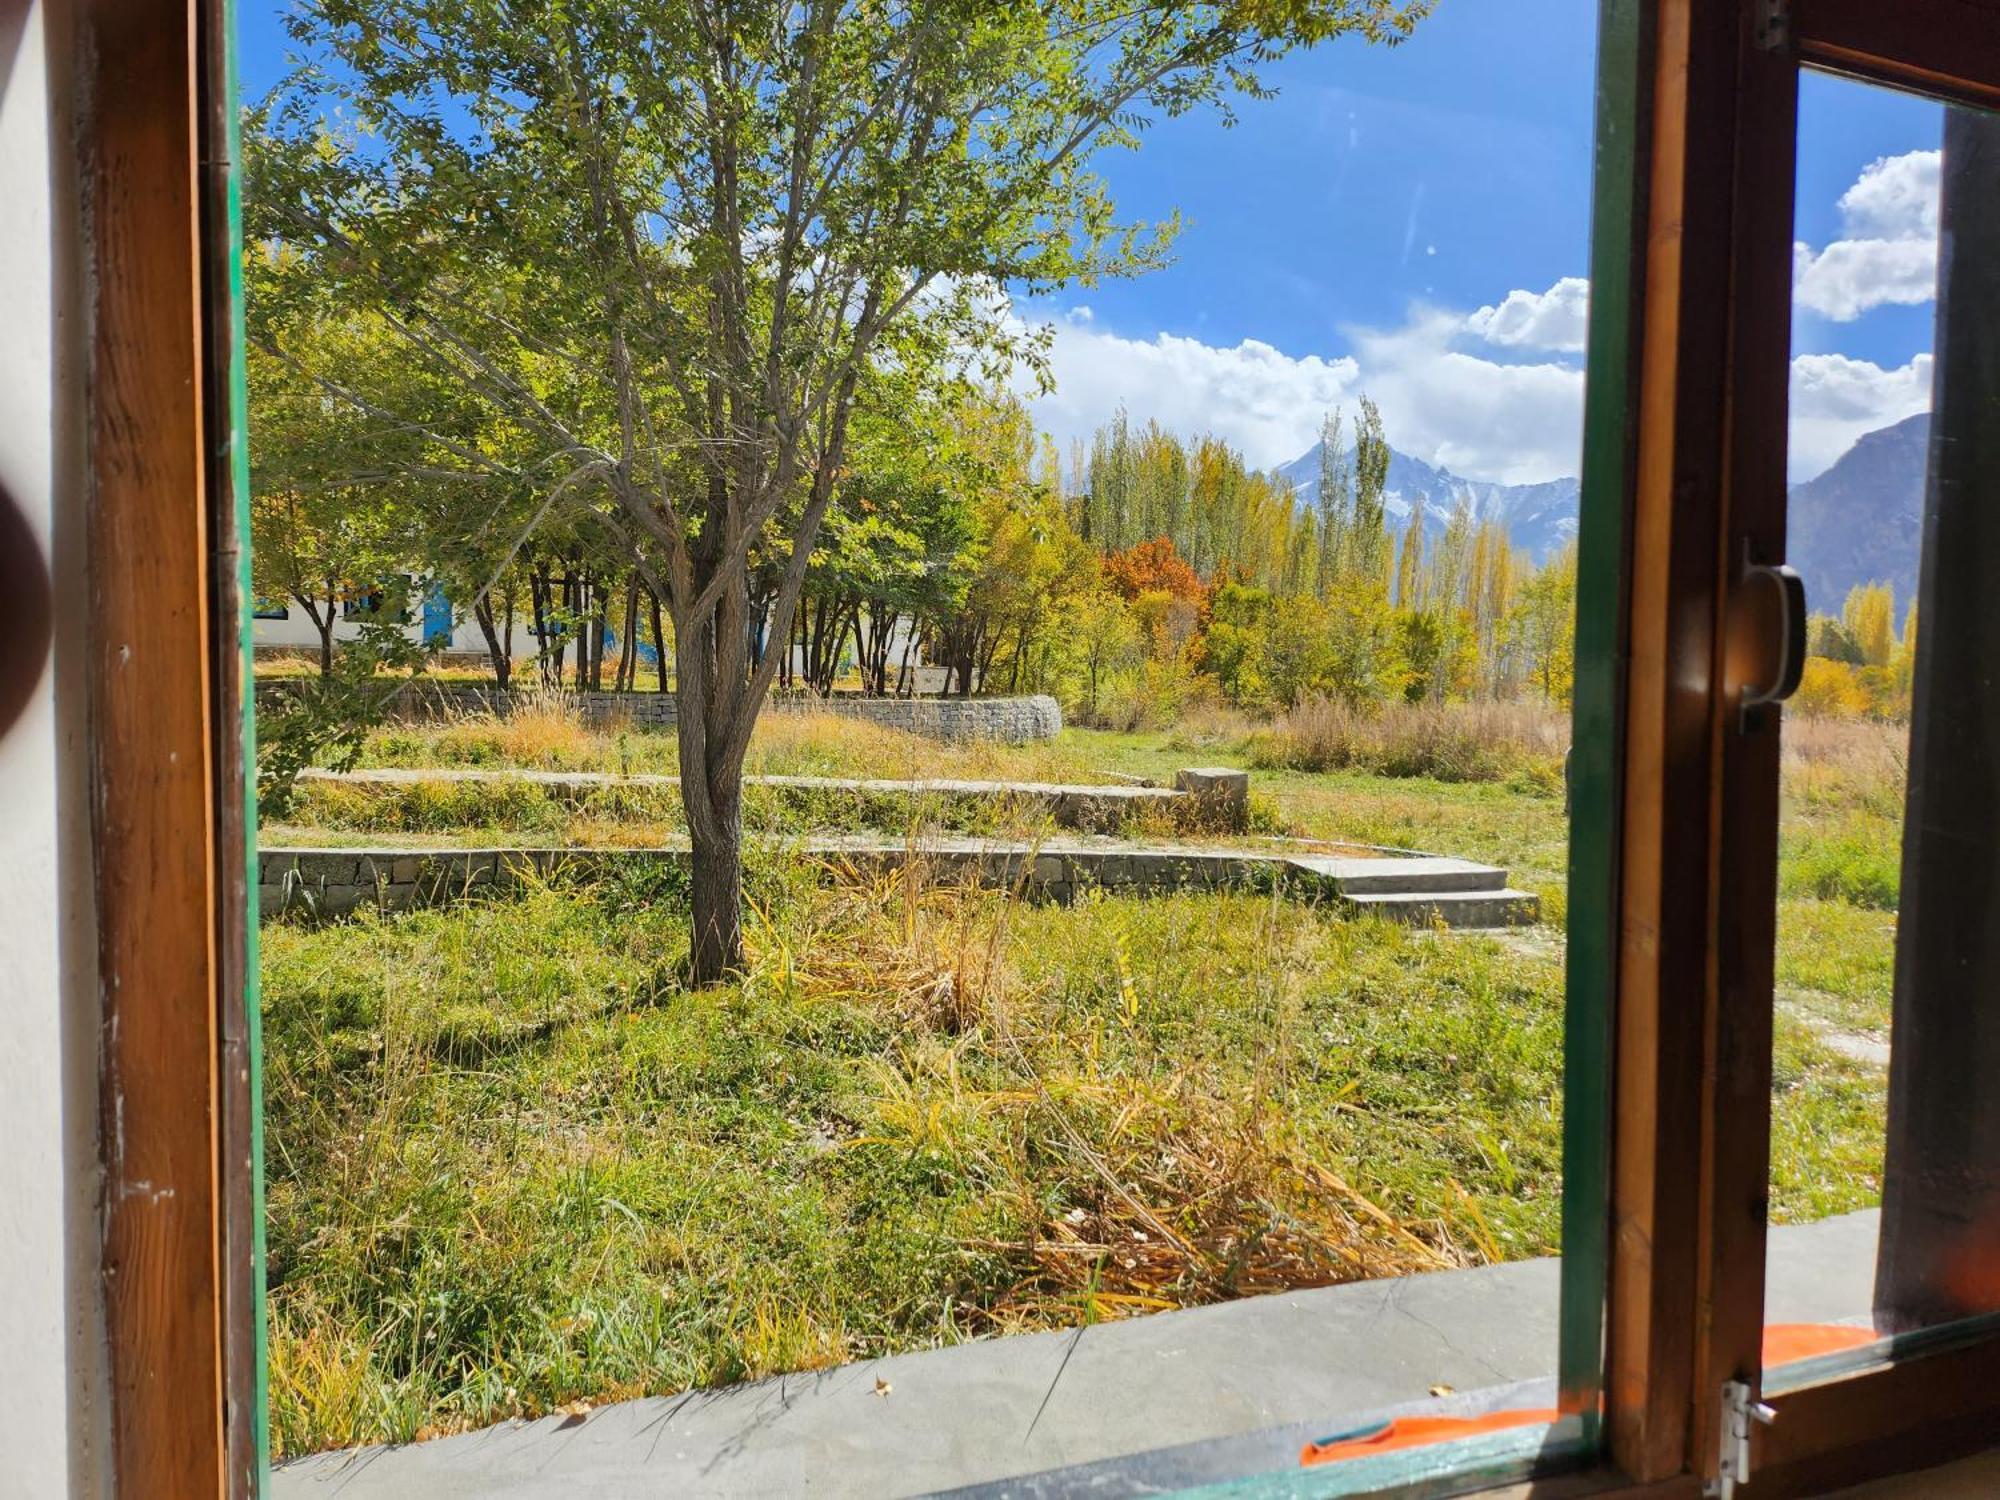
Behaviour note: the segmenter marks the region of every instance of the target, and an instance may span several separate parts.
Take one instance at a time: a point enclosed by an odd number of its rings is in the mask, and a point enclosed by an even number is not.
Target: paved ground
[[[622,1403],[576,1418],[511,1424],[419,1445],[316,1456],[279,1468],[272,1483],[275,1500],[472,1500],[623,1500],[627,1497],[894,1497],[979,1485],[985,1497],[1132,1496],[1295,1464],[1299,1444],[1382,1409],[1427,1402],[1434,1387],[1451,1386],[1461,1407],[1547,1404],[1556,1348],[1558,1262],[1542,1260],[1281,1295],[1059,1333],[1018,1336],[700,1393]],[[1768,1309],[1773,1321],[1863,1321],[1870,1301],[1877,1215],[1870,1211],[1773,1232]]]

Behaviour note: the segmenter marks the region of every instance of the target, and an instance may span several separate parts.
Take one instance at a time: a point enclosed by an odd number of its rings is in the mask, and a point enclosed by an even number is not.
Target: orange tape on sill
[[[1517,1409],[1497,1411],[1469,1417],[1411,1415],[1396,1417],[1378,1427],[1306,1444],[1301,1451],[1301,1466],[1310,1466],[1381,1454],[1530,1425],[1553,1424],[1561,1414],[1554,1409]],[[1768,1367],[1860,1346],[1873,1341],[1876,1336],[1870,1329],[1837,1325],[1777,1324],[1766,1327],[1762,1347],[1763,1364]]]
[[[1501,1410],[1472,1417],[1429,1416],[1402,1416],[1391,1419],[1380,1427],[1306,1444],[1301,1453],[1301,1465],[1308,1466],[1369,1456],[1528,1425],[1552,1423],[1560,1416],[1554,1409]]]
[[[1871,1328],[1826,1324],[1770,1324],[1763,1331],[1762,1364],[1766,1368],[1858,1347],[1874,1342],[1878,1336]]]

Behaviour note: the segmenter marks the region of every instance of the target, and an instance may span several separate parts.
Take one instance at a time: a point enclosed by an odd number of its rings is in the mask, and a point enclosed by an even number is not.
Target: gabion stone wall
[[[1060,705],[1048,695],[1007,698],[880,698],[773,695],[764,706],[767,712],[826,713],[852,717],[946,741],[984,740],[1015,743],[1054,738],[1063,728]],[[420,720],[478,714],[503,714],[532,695],[476,684],[426,681],[403,687],[389,708],[392,717]],[[674,699],[669,693],[565,693],[589,724],[664,729],[675,723]],[[274,707],[293,687],[286,680],[265,680],[255,686],[259,706]]]

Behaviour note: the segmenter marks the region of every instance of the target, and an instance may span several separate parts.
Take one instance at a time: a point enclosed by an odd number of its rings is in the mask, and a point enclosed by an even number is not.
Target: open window
[[[1994,1134],[1979,1081],[1996,1029],[1981,1008],[1994,829],[1985,806],[1985,498],[2000,471],[1991,441],[1995,151],[1985,110],[2000,101],[2000,15],[1968,0],[1901,6],[1607,0],[1600,20],[1591,311],[1570,793],[1560,1323],[1549,1405],[1518,1425],[1329,1463],[1200,1475],[1285,1494],[1444,1493],[1560,1473],[1577,1493],[1788,1495],[1989,1443],[1995,1431]],[[99,318],[92,538],[105,648],[91,662],[99,788],[97,900],[110,1015],[103,1088],[116,1135],[105,1236],[118,1467],[135,1493],[251,1494],[265,1484],[257,1006],[247,515],[227,7],[198,4],[104,22],[90,55],[100,116],[90,140]],[[1783,566],[1801,559],[1800,498],[1786,515],[1795,301],[1816,273],[1827,308],[1884,294],[1876,272],[1836,293],[1795,172],[1824,88],[1806,66],[1938,98],[1939,268],[1930,356],[1916,631],[1865,597],[1845,627],[1868,670],[1909,659],[1911,737],[1893,959],[1807,988],[1851,1006],[1888,1004],[1881,1215],[1868,1304],[1789,1310],[1783,1299],[1814,1273],[1785,1261],[1770,1206],[1850,1185],[1790,1183],[1773,1119],[1810,1131],[1815,1118],[1782,1093],[1854,1026],[1779,1008],[1773,993],[1880,915],[1867,901],[1787,896],[1780,876],[1787,736],[1811,727],[1780,703],[1802,675],[1810,692],[1836,691]],[[1825,1065],[1815,1108],[1876,1109],[1854,1045]],[[1827,890],[1878,877],[1880,829],[1854,835],[1858,874],[1829,855]],[[1139,1455],[1119,1483],[1188,1487],[1194,1475]],[[1853,1329],[1812,1346],[1771,1344],[1766,1322]]]

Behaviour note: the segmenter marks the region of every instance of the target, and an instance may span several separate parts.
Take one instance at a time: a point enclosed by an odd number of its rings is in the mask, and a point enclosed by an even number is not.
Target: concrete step
[[[1316,855],[1287,856],[1290,864],[1330,883],[1339,894],[1347,896],[1500,891],[1506,887],[1506,870],[1456,858],[1429,856],[1393,856],[1371,857]]]
[[[1346,894],[1345,901],[1358,914],[1371,914],[1414,925],[1440,924],[1453,929],[1500,928],[1533,923],[1538,917],[1539,899],[1532,894],[1507,888],[1451,891],[1417,891]]]

